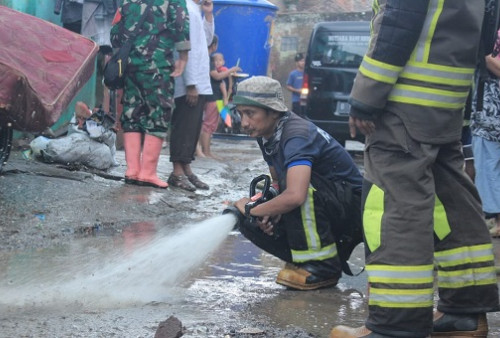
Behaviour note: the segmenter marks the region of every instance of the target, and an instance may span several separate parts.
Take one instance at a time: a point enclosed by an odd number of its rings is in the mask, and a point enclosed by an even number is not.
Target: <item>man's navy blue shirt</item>
[[[271,155],[267,155],[264,149],[262,137],[258,139],[265,161],[276,170],[280,184],[286,183],[286,173],[288,168],[298,165],[311,165],[312,171],[330,180],[346,181],[356,186],[362,187],[362,177],[352,158],[349,154],[334,138],[311,122],[291,113],[290,117],[285,123],[277,151],[274,151]]]

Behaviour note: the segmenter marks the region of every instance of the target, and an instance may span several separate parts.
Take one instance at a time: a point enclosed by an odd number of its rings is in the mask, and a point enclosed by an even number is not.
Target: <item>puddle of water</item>
[[[192,269],[201,264],[224,240],[235,224],[234,215],[220,215],[198,223],[189,225],[175,233],[154,236],[154,225],[143,223],[127,229],[123,232],[121,250],[112,249],[102,250],[95,247],[81,248],[74,246],[53,249],[42,252],[22,253],[11,256],[4,272],[0,272],[2,279],[0,285],[1,303],[7,305],[46,305],[52,303],[66,303],[79,302],[95,306],[111,307],[118,304],[146,303],[152,301],[166,301],[177,296],[176,284],[188,275]]]
[[[158,323],[170,314],[176,315],[190,331],[191,336],[209,336],[205,332],[229,328],[241,328],[245,320],[265,317],[273,327],[288,329],[290,325],[306,328],[318,336],[326,336],[334,324],[345,318],[361,321],[366,314],[363,310],[364,298],[358,291],[366,288],[365,278],[343,278],[338,288],[307,292],[290,291],[275,283],[275,279],[284,262],[264,252],[247,240],[237,231],[231,231],[234,218],[226,229],[223,214],[198,224],[188,225],[176,233],[158,234],[154,223],[142,222],[133,223],[123,229],[121,236],[106,236],[85,238],[65,247],[11,256],[7,267],[0,259],[0,293],[9,297],[0,299],[0,312],[8,313],[9,332],[16,332],[15,325],[19,319],[26,323],[26,318],[40,318],[42,313],[48,313],[44,318],[59,318],[62,313],[69,313],[72,320],[83,318],[84,327],[110,327],[110,333],[125,329],[131,336],[151,336]],[[54,336],[68,320],[32,319],[34,324],[48,320],[47,332]],[[117,314],[128,320],[116,320]]]

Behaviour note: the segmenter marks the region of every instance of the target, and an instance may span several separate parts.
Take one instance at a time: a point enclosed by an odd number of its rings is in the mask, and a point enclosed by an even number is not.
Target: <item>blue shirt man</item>
[[[290,72],[287,82],[287,89],[292,92],[292,111],[300,116],[303,116],[303,110],[300,104],[300,97],[303,83],[303,79],[304,71],[305,61],[304,57],[302,53],[297,53],[295,56],[296,69]]]

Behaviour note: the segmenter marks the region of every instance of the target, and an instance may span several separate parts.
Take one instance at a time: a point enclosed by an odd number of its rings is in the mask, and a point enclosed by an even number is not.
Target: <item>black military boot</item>
[[[453,314],[436,311],[434,314],[434,320],[432,337],[481,337],[486,338],[488,334],[488,325],[487,318],[485,313],[475,314]]]

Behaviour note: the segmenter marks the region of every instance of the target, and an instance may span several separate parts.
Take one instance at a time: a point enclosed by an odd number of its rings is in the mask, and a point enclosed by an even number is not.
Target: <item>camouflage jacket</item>
[[[146,15],[146,19],[142,27],[137,32],[133,42],[134,47],[129,55],[129,60],[130,64],[136,66],[140,69],[147,69],[172,67],[174,63],[173,53],[175,48],[178,51],[186,51],[190,50],[189,32],[189,18],[186,6],[185,0],[124,0],[114,21],[120,20],[115,23],[111,30],[111,42],[113,47],[119,47],[128,39],[134,35],[134,30],[137,23],[146,9],[148,1],[154,2]]]

